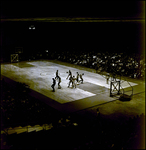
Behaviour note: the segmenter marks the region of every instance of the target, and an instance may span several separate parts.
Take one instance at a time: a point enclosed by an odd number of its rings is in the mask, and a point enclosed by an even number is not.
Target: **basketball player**
[[[73,86],[73,77],[71,75],[69,78],[69,82],[68,89],[70,87],[70,83],[72,83],[72,88]]]
[[[77,84],[79,81],[79,73],[77,71],[77,75],[76,78]]]
[[[72,85],[75,89],[76,87],[76,79],[74,75],[72,78],[72,81],[73,85]]]
[[[58,71],[57,69],[56,74],[56,75],[55,79],[59,78]]]
[[[109,80],[110,76],[108,72],[107,74],[107,84],[109,84]]]
[[[55,88],[54,88],[56,84],[56,80],[53,78],[52,77],[53,83],[51,86],[53,88],[53,92],[55,92]]]
[[[71,73],[70,69],[68,73],[67,71],[68,75],[66,79],[68,79],[69,76],[73,77],[72,76],[72,71]]]
[[[80,77],[81,81],[80,79],[81,84],[83,84],[83,77],[81,77],[85,74],[83,72],[81,75],[80,73]]]
[[[61,89],[60,82],[61,84],[61,78],[62,77],[58,76],[58,89]]]

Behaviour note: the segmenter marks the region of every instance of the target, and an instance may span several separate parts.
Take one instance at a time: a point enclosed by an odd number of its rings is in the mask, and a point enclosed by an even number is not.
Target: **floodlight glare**
[[[35,26],[33,25],[32,24],[29,28],[29,30],[35,30]]]

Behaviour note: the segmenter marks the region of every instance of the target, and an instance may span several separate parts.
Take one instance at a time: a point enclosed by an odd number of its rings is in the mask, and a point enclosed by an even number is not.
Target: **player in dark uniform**
[[[53,78],[52,77],[53,83],[51,86],[53,88],[53,92],[55,92],[55,88],[54,88],[56,84],[56,80]]]
[[[77,71],[77,75],[76,78],[77,84],[79,81],[79,73]]]
[[[67,71],[68,75],[66,79],[68,79],[69,76],[73,77],[72,76],[72,71],[71,73],[70,69],[68,73]]]
[[[107,73],[107,84],[109,84],[109,81],[110,75],[111,74]]]
[[[59,78],[58,71],[57,69],[56,74],[55,80],[56,79],[58,79]]]
[[[80,75],[80,79],[81,79],[80,81],[83,85],[83,77],[81,77],[85,74],[83,73],[81,74]]]
[[[58,89],[61,89],[60,82],[61,84],[61,78],[62,77],[58,76]]]

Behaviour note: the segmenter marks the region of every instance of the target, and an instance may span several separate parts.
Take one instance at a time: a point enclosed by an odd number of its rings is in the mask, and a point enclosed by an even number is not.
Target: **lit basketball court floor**
[[[109,97],[109,91],[110,85],[106,83],[106,79],[102,76],[96,73],[90,72],[82,69],[78,69],[70,66],[61,65],[61,63],[56,63],[52,61],[46,60],[40,60],[38,61],[33,61],[14,63],[5,64],[1,64],[1,74],[6,77],[10,79],[15,81],[24,83],[28,85],[35,93],[36,94],[32,93],[37,97],[39,95],[44,102],[53,107],[60,110],[69,112],[73,112],[78,110],[83,109],[104,103],[115,100],[115,98],[111,97]],[[68,87],[69,80],[66,79],[69,70],[71,70],[72,74],[76,76],[76,72],[79,72],[79,74],[84,73],[83,77],[84,81],[84,83],[83,84],[79,84],[76,88]],[[56,82],[55,91],[56,92],[52,92],[52,87],[51,89],[52,82],[52,78],[56,77],[56,70],[60,71],[59,72],[59,76],[61,77],[61,89],[58,89],[58,82]],[[126,82],[121,82],[123,88],[128,88],[130,85]],[[138,85],[138,83],[130,82],[131,86],[133,86],[133,87]]]

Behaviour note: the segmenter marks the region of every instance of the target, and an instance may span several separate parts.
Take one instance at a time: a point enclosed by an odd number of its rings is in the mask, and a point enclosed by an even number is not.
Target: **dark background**
[[[131,18],[136,18],[134,17],[140,18],[144,17],[145,2],[143,1],[48,1],[1,1],[1,14],[2,18],[15,18],[22,17],[26,18],[31,17],[98,17],[103,18],[101,17],[111,18],[118,17],[118,18],[122,17]]]
[[[117,1],[119,2],[111,1],[99,1],[95,3],[95,1],[69,1],[71,2],[63,1],[48,2],[44,1],[1,1],[1,44],[2,54],[11,53],[15,50],[15,47],[23,47],[25,52],[31,52],[44,51],[45,49],[62,50],[85,50],[89,51],[93,50],[99,52],[109,51],[110,52],[123,52],[143,54],[144,50],[144,45],[145,41],[144,37],[145,33],[145,22],[141,20],[145,19],[144,12],[144,6],[145,2],[141,1]],[[38,21],[24,21],[25,18],[44,18],[47,17],[55,17],[82,18],[86,19],[90,18],[104,20],[100,22],[53,22],[41,21],[41,19]],[[29,25],[34,25],[36,29],[34,30],[29,30]],[[105,20],[119,20],[116,22],[113,21],[109,22]],[[22,21],[14,21],[13,19],[18,19],[18,17]],[[12,19],[11,21],[3,21],[3,19]],[[132,20],[127,22],[126,20]]]

